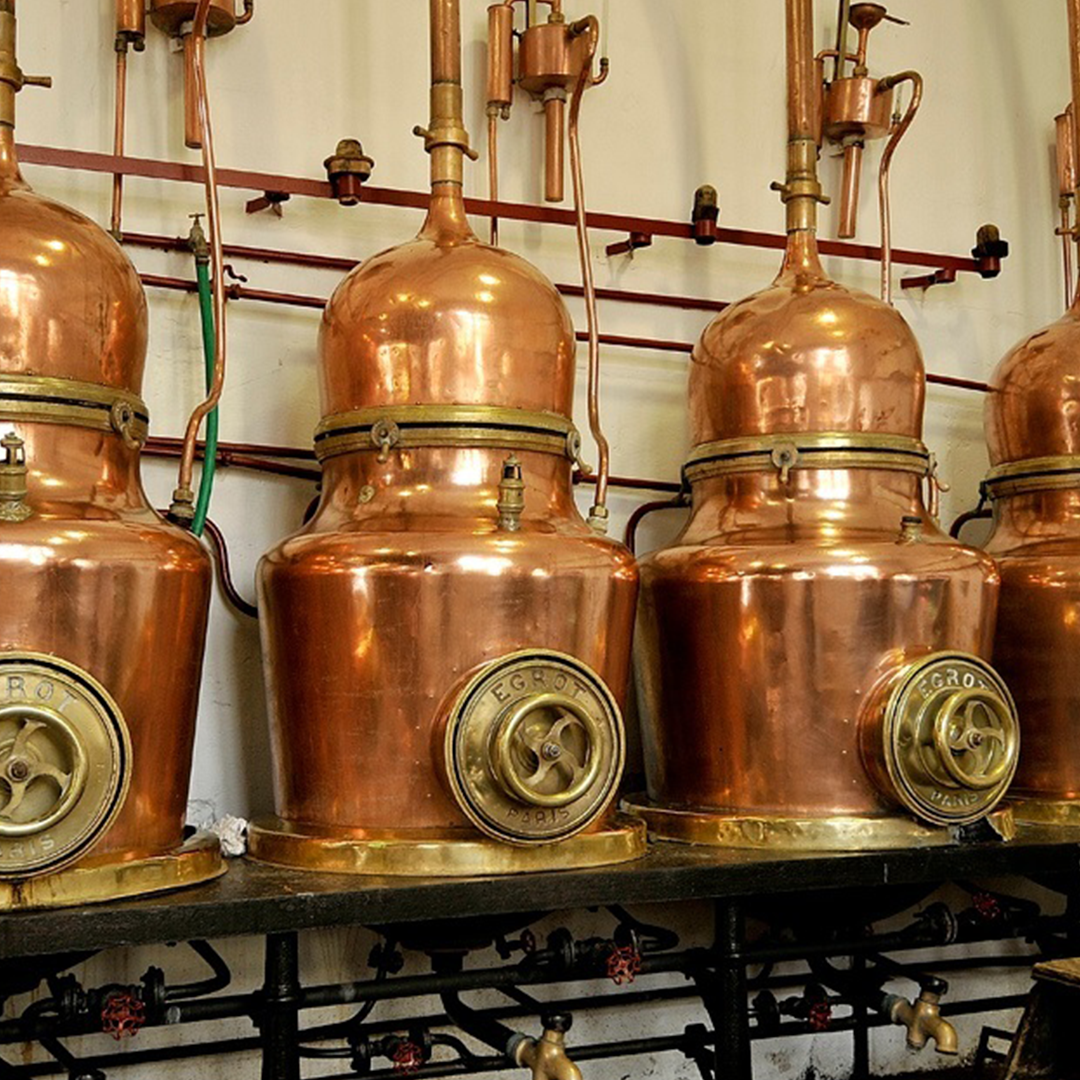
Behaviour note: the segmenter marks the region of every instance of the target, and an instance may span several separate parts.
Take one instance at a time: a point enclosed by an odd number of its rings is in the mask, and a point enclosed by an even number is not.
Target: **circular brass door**
[[[454,696],[446,716],[444,758],[449,789],[468,818],[487,835],[511,844],[540,844],[565,839],[587,828],[609,806],[621,774],[625,751],[624,729],[618,706],[602,679],[588,666],[569,656],[547,650],[526,650],[508,655],[478,670]]]
[[[106,691],[87,672],[56,658],[31,653],[11,652],[0,654],[0,878],[23,878],[56,871],[81,857],[110,825],[123,803],[129,781],[131,752],[127,728],[121,713]]]
[[[1004,796],[1016,770],[1019,753],[1019,724],[1015,705],[1005,684],[991,666],[977,657],[962,653],[936,653],[904,666],[889,682],[882,709],[876,708],[863,735],[871,772],[876,773],[888,792],[918,817],[938,825],[968,824],[988,814]]]

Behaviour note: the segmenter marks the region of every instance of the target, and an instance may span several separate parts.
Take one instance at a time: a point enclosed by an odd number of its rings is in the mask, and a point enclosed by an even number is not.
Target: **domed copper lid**
[[[867,294],[845,288],[827,278],[807,246],[809,235],[803,232],[773,286],[728,307],[709,325],[694,351],[690,375],[690,407],[694,444],[761,435],[797,432],[876,433],[917,438],[921,437],[926,378],[920,350],[910,328],[895,309]]]
[[[99,384],[137,394],[141,390],[147,338],[147,305],[138,274],[119,246],[102,228],[80,213],[33,192],[20,175],[14,147],[14,96],[25,80],[14,58],[15,18],[12,0],[0,3],[0,373],[51,377]]]
[[[369,259],[340,283],[325,312],[320,340],[322,404],[326,415],[373,407],[428,404],[487,405],[571,415],[575,372],[575,340],[569,313],[554,286],[526,260],[479,242],[460,218],[460,227],[446,228],[444,200],[435,199],[427,226],[418,239]]]
[[[992,466],[1027,459],[1080,455],[1080,316],[1075,305],[1063,318],[1026,338],[1009,352],[994,371],[985,405],[985,427]]]

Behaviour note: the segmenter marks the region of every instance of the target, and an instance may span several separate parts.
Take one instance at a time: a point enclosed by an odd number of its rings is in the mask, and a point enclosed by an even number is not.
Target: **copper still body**
[[[774,285],[726,309],[705,332],[693,355],[689,391],[694,450],[684,472],[693,495],[693,514],[675,545],[643,559],[637,664],[642,688],[648,798],[635,806],[657,836],[718,844],[850,849],[947,841],[948,826],[974,822],[991,812],[1004,794],[1017,763],[1017,723],[1008,689],[988,664],[999,578],[990,558],[943,535],[924,500],[923,486],[934,481],[931,457],[921,441],[925,375],[918,344],[901,316],[888,304],[830,281],[819,262],[816,239],[819,92],[812,55],[812,0],[788,0],[789,98],[789,170],[782,192],[788,214],[788,250]]]
[[[1015,811],[1023,819],[1080,824],[1080,688],[1075,677],[1080,660],[1080,358],[1080,296],[1075,296],[1064,317],[1020,342],[995,369],[986,403],[986,433],[992,468],[982,490],[993,503],[993,530],[986,548],[999,563],[1002,579],[999,621],[993,660],[1010,682],[1020,710],[1024,746],[1013,792],[1021,799]],[[1068,0],[1073,102],[1080,100],[1080,1]],[[1069,109],[1065,115],[1069,131],[1063,147],[1072,162],[1059,161],[1062,183],[1076,184],[1076,148]]]
[[[625,754],[620,709],[628,677],[637,574],[630,552],[588,526],[574,506],[570,474],[581,443],[572,423],[575,341],[568,313],[553,285],[523,259],[479,242],[466,223],[461,184],[468,139],[463,122],[458,0],[432,0],[432,124],[422,134],[433,161],[430,213],[417,240],[371,258],[342,282],[325,311],[320,340],[323,419],[315,439],[324,472],[322,499],[311,523],[266,555],[260,568],[260,611],[273,729],[278,820],[253,824],[250,850],[256,858],[294,866],[359,873],[474,874],[589,865],[632,858],[643,850],[643,829],[610,813]]]
[[[7,600],[0,611],[0,908],[106,900],[205,880],[223,870],[215,837],[184,842],[184,825],[211,574],[208,556],[197,541],[163,520],[148,503],[140,480],[140,451],[147,434],[147,410],[140,397],[147,337],[147,304],[135,269],[111,237],[82,214],[34,193],[20,175],[14,148],[14,95],[26,80],[15,61],[15,2],[0,0],[0,275],[5,283],[0,308],[0,558],[0,588]]]

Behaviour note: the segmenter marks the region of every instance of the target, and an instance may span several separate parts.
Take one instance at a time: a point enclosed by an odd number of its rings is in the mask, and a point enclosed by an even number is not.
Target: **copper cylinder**
[[[852,239],[856,234],[856,228],[861,174],[864,150],[864,145],[860,142],[851,142],[844,147],[844,159],[838,236],[843,239]]]
[[[193,73],[194,59],[193,55],[196,45],[193,34],[184,35],[183,42],[184,64],[185,68],[184,81],[184,120],[185,146],[190,149],[202,149],[202,131],[199,108],[198,87]]]
[[[834,141],[842,141],[849,138],[868,139],[882,138],[890,132],[894,93],[893,88],[883,89],[878,80],[868,77],[851,77],[835,81],[830,86],[825,100],[824,131],[826,137]]]
[[[1077,188],[1076,175],[1076,161],[1075,128],[1071,106],[1055,117],[1056,137],[1056,161],[1058,181],[1059,197],[1074,197]]]
[[[210,558],[197,540],[164,521],[148,502],[140,480],[140,438],[133,434],[131,396],[141,391],[147,339],[147,304],[136,270],[114,240],[81,213],[34,193],[18,174],[11,126],[0,126],[0,272],[8,285],[0,309],[0,426],[25,442],[25,498],[0,509],[0,589],[12,600],[0,609],[0,662],[7,666],[26,653],[55,659],[88,675],[116,703],[130,738],[130,784],[111,825],[76,865],[81,874],[89,867],[127,867],[137,876],[136,861],[167,856],[182,845],[211,577]],[[8,880],[33,837],[13,842],[0,827],[0,880]],[[21,678],[7,677],[0,692],[0,705],[20,705]],[[7,825],[15,792],[5,771],[0,821]],[[42,411],[38,394],[85,402]],[[160,867],[150,890],[179,883]],[[104,419],[95,420],[89,400],[103,402]],[[123,895],[125,887],[117,876],[111,894]],[[8,741],[1,747],[7,762],[14,752]],[[55,893],[85,900],[105,896]],[[35,842],[50,843],[48,831]],[[52,887],[46,877],[41,896]]]
[[[960,783],[931,790],[921,810],[865,750],[882,736],[881,689],[909,665],[944,663],[926,683],[986,679],[999,692],[999,682],[982,665],[990,650],[998,580],[992,560],[943,534],[925,508],[919,468],[876,466],[887,447],[918,447],[922,429],[925,377],[919,346],[901,315],[885,303],[831,281],[820,266],[815,235],[817,194],[811,2],[788,0],[789,172],[785,195],[789,216],[788,252],[773,286],[728,307],[706,330],[693,354],[689,391],[693,455],[686,471],[694,499],[691,519],[673,545],[643,558],[636,666],[640,682],[649,802],[644,812],[664,836],[672,815],[712,821],[711,836],[725,816],[737,822],[733,843],[812,843],[799,821],[887,821],[908,809],[930,822],[985,812],[1002,797],[1016,751],[994,758],[997,789],[987,802]],[[956,654],[971,654],[973,675],[949,668]],[[1007,692],[999,693],[1001,717],[1015,736]],[[873,824],[844,842],[874,846]],[[852,447],[878,448],[859,460]],[[815,464],[815,447],[833,447]]]
[[[489,106],[508,107],[513,103],[513,7],[503,3],[489,6],[487,102]]]
[[[322,499],[311,522],[264,556],[259,573],[261,625],[272,726],[279,825],[255,827],[255,857],[326,868],[331,855],[275,848],[274,840],[301,829],[358,853],[367,840],[426,843],[425,853],[391,872],[415,873],[432,851],[440,852],[439,872],[455,872],[453,849],[483,839],[468,805],[454,787],[445,751],[447,716],[469,679],[519,650],[551,650],[591,669],[619,702],[625,695],[637,578],[629,551],[590,530],[575,507],[571,485],[572,460],[561,448],[540,452],[515,427],[523,414],[567,432],[573,405],[575,338],[568,312],[553,285],[522,258],[481,243],[468,227],[459,183],[461,148],[459,11],[457,0],[431,0],[433,96],[433,200],[419,238],[368,260],[341,283],[327,306],[319,339],[323,422],[316,444],[325,460]],[[419,437],[417,410],[434,410],[438,429]],[[604,806],[585,830],[597,836],[611,825]],[[475,428],[457,434],[464,409]],[[329,452],[327,439],[344,440],[339,452]],[[373,849],[347,866],[355,871]]]
[[[565,163],[566,129],[565,123],[566,105],[565,96],[557,91],[549,94],[546,98],[544,104],[546,130],[545,153],[545,199],[549,202],[562,202],[565,197]]]
[[[171,36],[177,36],[183,33],[186,25],[193,20],[198,4],[198,0],[150,0],[149,9],[150,18],[155,27]],[[230,32],[237,24],[235,0],[211,0],[207,26],[208,36],[217,36]]]
[[[141,42],[145,37],[146,21],[146,9],[145,0],[117,0],[117,37],[133,43]]]

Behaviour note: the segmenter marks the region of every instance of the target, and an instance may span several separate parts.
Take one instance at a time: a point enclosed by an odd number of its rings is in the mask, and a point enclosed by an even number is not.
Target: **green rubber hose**
[[[195,536],[202,536],[205,527],[215,476],[219,429],[219,413],[216,406],[207,417],[204,461],[200,477],[197,499],[191,530]],[[215,360],[216,341],[213,308],[213,299],[208,258],[196,255],[196,268],[206,372],[206,387],[208,392],[213,384]]]

